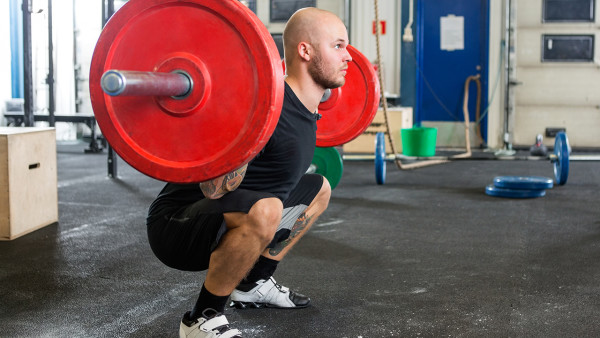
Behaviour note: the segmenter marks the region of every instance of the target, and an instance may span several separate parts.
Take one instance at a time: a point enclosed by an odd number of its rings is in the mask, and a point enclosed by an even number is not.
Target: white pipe
[[[409,0],[409,20],[404,30],[403,41],[406,42],[411,42],[414,40],[411,27],[413,23],[414,4],[414,0]]]

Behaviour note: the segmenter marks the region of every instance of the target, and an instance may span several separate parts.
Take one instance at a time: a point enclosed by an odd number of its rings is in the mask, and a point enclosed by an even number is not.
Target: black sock
[[[261,255],[258,260],[253,267],[246,277],[242,280],[241,284],[252,284],[257,282],[258,280],[270,278],[274,273],[278,265],[279,261],[273,260],[268,258]]]
[[[229,296],[217,296],[209,292],[203,285],[201,290],[197,301],[193,309],[190,314],[190,319],[194,320],[201,317],[203,311],[209,308],[213,309],[219,313],[223,313]]]

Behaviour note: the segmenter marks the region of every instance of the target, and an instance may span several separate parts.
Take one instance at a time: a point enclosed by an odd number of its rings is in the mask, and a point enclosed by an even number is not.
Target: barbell
[[[90,71],[90,93],[93,110],[102,133],[114,150],[130,165],[144,174],[160,180],[177,183],[201,182],[221,176],[247,163],[258,154],[268,141],[277,124],[283,103],[284,89],[284,73],[276,45],[266,27],[245,5],[233,0],[130,0],[111,17],[101,33],[93,53]],[[360,135],[371,123],[379,107],[380,91],[376,73],[371,62],[353,46],[347,46],[353,60],[348,65],[345,86],[332,89],[328,99],[321,103],[318,110],[322,117],[317,123],[317,147],[331,147],[346,143]]]
[[[554,179],[557,185],[562,185],[566,184],[569,175],[570,157],[570,149],[567,134],[563,132],[560,132],[556,134],[553,154],[548,155],[547,159],[552,163],[554,172]],[[375,175],[377,184],[384,184],[386,175],[386,162],[385,141],[383,132],[379,132],[376,134],[375,145]],[[444,158],[448,160],[468,160],[474,158]]]

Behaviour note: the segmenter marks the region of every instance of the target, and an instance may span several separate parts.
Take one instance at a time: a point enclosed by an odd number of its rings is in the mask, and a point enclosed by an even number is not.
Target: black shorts
[[[275,196],[271,193],[238,189],[216,200],[202,199],[194,203],[177,208],[168,208],[164,210],[172,210],[148,223],[148,236],[150,245],[156,257],[168,266],[179,270],[192,271],[202,271],[207,269],[211,253],[217,246],[221,237],[226,231],[223,213],[232,212],[242,212],[247,213],[258,200]],[[323,184],[323,176],[314,174],[307,174],[302,177],[300,181],[283,203],[284,207],[283,215],[275,236],[269,247],[288,238],[292,227],[298,218],[316,197]]]

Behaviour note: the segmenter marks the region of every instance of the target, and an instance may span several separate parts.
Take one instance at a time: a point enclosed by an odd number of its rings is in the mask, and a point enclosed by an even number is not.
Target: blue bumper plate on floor
[[[544,189],[516,189],[500,188],[493,185],[488,185],[486,188],[486,194],[492,196],[496,197],[515,198],[531,198],[542,197],[546,193]]]
[[[494,186],[499,188],[518,189],[526,189],[533,190],[548,189],[553,187],[553,179],[551,178],[535,176],[499,176],[494,178]]]

